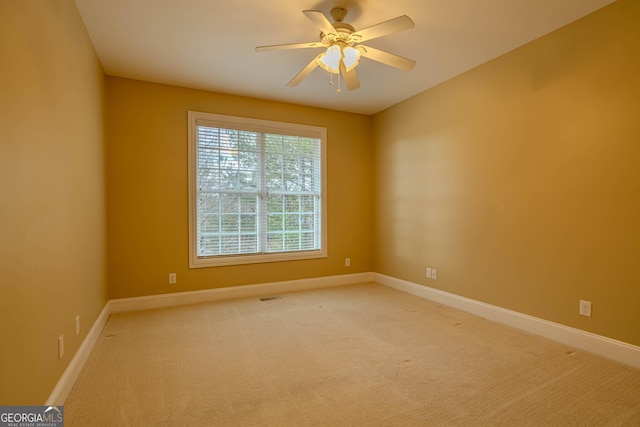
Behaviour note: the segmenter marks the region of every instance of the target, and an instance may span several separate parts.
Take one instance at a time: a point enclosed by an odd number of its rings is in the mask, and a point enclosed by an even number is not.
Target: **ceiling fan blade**
[[[321,42],[308,42],[310,43],[305,43],[283,44],[275,45],[259,46],[255,48],[255,52],[260,52],[276,50],[294,49],[305,48],[314,48],[325,47]]]
[[[415,61],[384,51],[367,46],[359,45],[359,47],[364,48],[361,51],[362,56],[382,63],[405,71],[409,71],[413,69],[416,63]]]
[[[412,20],[407,15],[403,15],[398,17],[360,30],[352,34],[352,39],[355,39],[359,37],[358,42],[369,40],[380,37],[412,28],[415,26]]]
[[[321,11],[313,10],[304,10],[303,12],[307,17],[310,20],[326,35],[331,34],[335,34],[337,33],[335,29],[331,23],[327,18]]]
[[[351,91],[360,88],[360,83],[356,73],[355,68],[350,71],[346,71],[346,68],[342,60],[340,62],[340,69],[346,85],[348,90]]]
[[[320,55],[316,57],[303,68],[286,86],[292,87],[296,86],[315,69],[318,65],[317,60]]]

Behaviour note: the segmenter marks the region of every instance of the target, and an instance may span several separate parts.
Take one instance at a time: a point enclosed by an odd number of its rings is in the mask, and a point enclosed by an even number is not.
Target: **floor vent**
[[[279,299],[283,298],[280,296],[273,296],[269,297],[263,297],[258,299],[263,302],[268,301]]]

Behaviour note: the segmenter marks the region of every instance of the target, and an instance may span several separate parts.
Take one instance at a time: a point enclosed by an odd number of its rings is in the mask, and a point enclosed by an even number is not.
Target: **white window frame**
[[[188,188],[189,210],[189,268],[196,268],[287,261],[322,258],[327,258],[327,208],[326,195],[327,191],[326,154],[326,128],[322,127],[224,115],[192,111],[188,111]],[[198,147],[197,136],[197,126],[203,124],[221,128],[228,126],[235,128],[242,127],[248,130],[319,138],[321,142],[321,218],[320,233],[321,245],[320,249],[311,250],[235,255],[225,255],[206,257],[199,257],[197,251],[197,181],[196,176]]]

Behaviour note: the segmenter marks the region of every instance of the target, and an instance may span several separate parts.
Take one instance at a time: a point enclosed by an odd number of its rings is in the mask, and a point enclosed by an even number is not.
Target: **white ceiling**
[[[106,74],[226,93],[365,114],[373,114],[584,16],[614,1],[608,0],[265,0],[75,0]],[[345,20],[358,30],[404,14],[414,20],[415,28],[369,41],[368,45],[416,60],[418,65],[408,73],[364,58],[356,69],[362,86],[355,91],[338,93],[329,84],[329,74],[318,67],[296,88],[285,86],[321,49],[301,49],[255,53],[254,47],[264,45],[318,41],[319,31],[301,11],[308,9],[320,10],[326,14],[336,5],[349,9]]]

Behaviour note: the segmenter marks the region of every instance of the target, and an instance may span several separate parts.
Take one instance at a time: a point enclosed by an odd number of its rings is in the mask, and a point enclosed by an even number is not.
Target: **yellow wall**
[[[620,0],[612,5],[374,116],[376,208],[375,271],[631,343],[640,346],[640,56],[640,1]],[[578,299],[593,301],[593,318],[578,316]],[[425,267],[438,268],[437,281],[425,279]]]
[[[106,302],[106,248],[103,133],[104,82],[102,70],[73,0],[49,0],[45,1],[0,1],[0,173],[0,405],[44,403]],[[57,339],[62,333],[65,339],[65,355],[61,361],[57,356]],[[81,316],[81,334],[75,335],[75,317]]]
[[[227,95],[113,77],[107,77],[107,159],[110,298],[119,298],[223,287],[372,271],[372,252],[373,160],[370,117]],[[328,258],[312,260],[210,268],[188,269],[187,114],[190,110],[327,127],[328,203]],[[168,285],[168,275],[171,271],[177,273],[177,285]],[[345,257],[351,257],[351,268],[344,267]]]

